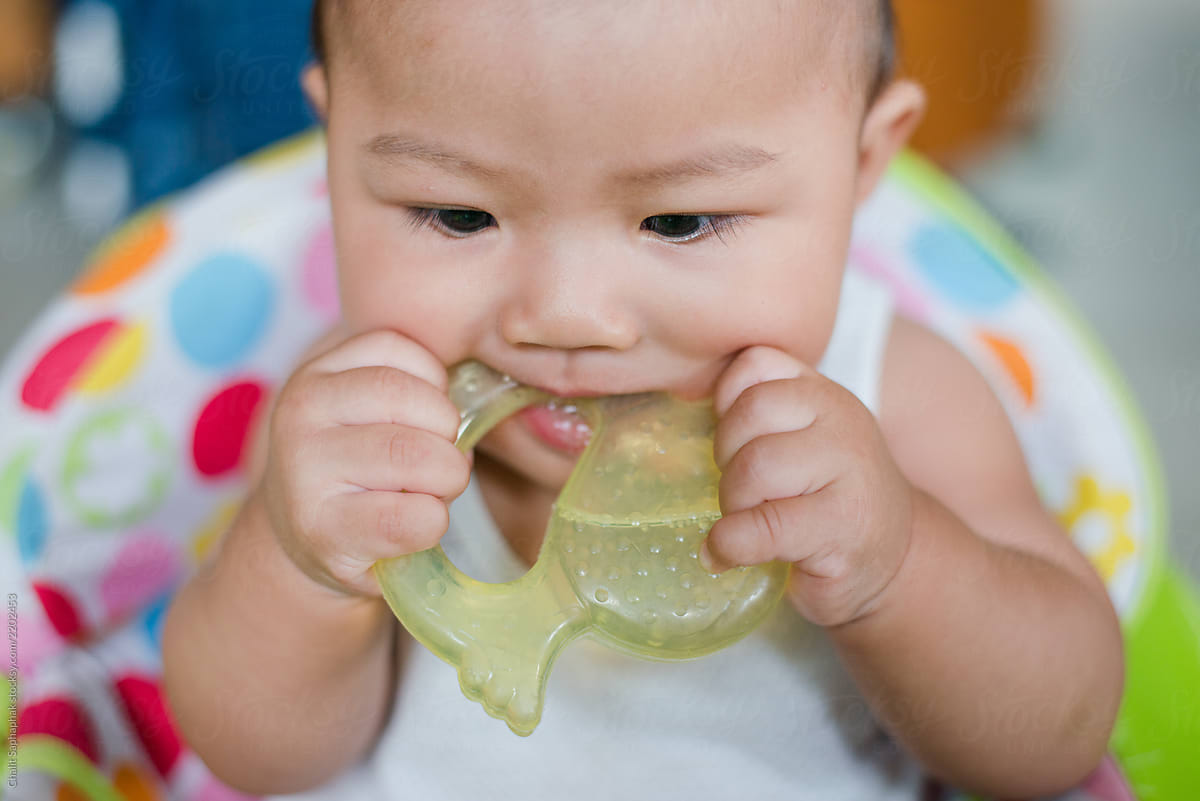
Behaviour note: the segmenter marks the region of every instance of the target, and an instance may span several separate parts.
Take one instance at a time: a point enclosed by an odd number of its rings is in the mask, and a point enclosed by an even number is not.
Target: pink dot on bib
[[[226,786],[210,774],[194,795],[190,797],[189,801],[258,801],[259,797],[246,795]]]
[[[323,319],[330,322],[336,321],[340,312],[336,270],[336,259],[333,233],[329,226],[324,226],[313,238],[308,247],[302,274],[303,290],[306,298],[314,310],[318,312]]]
[[[891,290],[896,303],[897,310],[905,317],[916,322],[926,322],[932,317],[927,301],[903,279],[897,275],[893,267],[889,266],[888,259],[884,254],[863,246],[855,246],[851,253],[851,260],[864,274],[880,281]]]
[[[105,571],[100,583],[100,597],[110,618],[119,618],[152,601],[173,586],[179,573],[180,561],[176,548],[161,536],[147,533],[131,537],[123,545]]]
[[[17,666],[21,674],[27,678],[32,677],[36,669],[43,660],[61,651],[65,646],[64,642],[40,611],[25,612],[23,608],[18,614],[19,647],[17,655]]]

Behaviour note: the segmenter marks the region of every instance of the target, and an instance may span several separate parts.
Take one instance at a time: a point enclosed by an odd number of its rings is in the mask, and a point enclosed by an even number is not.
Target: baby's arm
[[[396,669],[393,653],[398,625],[385,604],[377,599],[335,595],[300,572],[275,541],[260,505],[249,499],[212,559],[208,560],[174,598],[163,626],[164,685],[181,734],[214,774],[233,787],[254,795],[300,791],[326,782],[362,756],[376,739],[386,720]]]
[[[713,395],[718,418],[713,455],[720,470],[721,518],[713,526],[699,556],[715,570],[779,559],[794,563],[786,594],[799,613],[826,629],[880,720],[935,774],[968,791],[1000,797],[1050,796],[1079,782],[1102,758],[1121,696],[1123,668],[1119,625],[1104,587],[1091,567],[1039,502],[1007,416],[982,377],[959,352],[923,327],[898,319],[888,346],[879,421],[853,394],[783,351],[764,345],[740,352],[719,379]]]
[[[884,721],[934,772],[968,789],[1008,796],[1042,795],[1066,787],[1095,765],[1105,749],[1120,700],[1123,677],[1122,643],[1116,616],[1098,575],[1038,500],[1010,422],[983,378],[955,348],[914,323],[898,321],[889,347],[880,424],[892,456],[915,490],[909,552],[874,613],[830,631],[851,672]]]
[[[324,784],[367,753],[385,725],[396,681],[397,651],[407,640],[381,596],[370,566],[378,559],[430,548],[446,530],[447,502],[466,488],[470,460],[452,445],[459,415],[445,394],[446,371],[432,354],[395,332],[374,332],[355,337],[324,353],[346,334],[336,329],[314,345],[275,402],[269,423],[261,423],[247,462],[253,490],[216,552],[177,595],[168,611],[163,636],[164,684],[182,735],[218,777],[234,787],[257,794],[289,793]]]

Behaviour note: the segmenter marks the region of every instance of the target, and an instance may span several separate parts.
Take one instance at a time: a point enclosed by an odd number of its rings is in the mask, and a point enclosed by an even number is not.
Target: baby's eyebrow
[[[402,134],[381,134],[374,137],[366,144],[365,149],[369,154],[391,161],[414,159],[454,171],[486,179],[495,179],[503,177],[507,174],[502,170],[483,165],[463,155],[444,149],[437,145],[421,141]]]
[[[760,147],[736,142],[725,142],[701,153],[691,155],[669,163],[621,171],[612,178],[616,184],[646,186],[675,182],[686,178],[730,177],[753,171],[778,161],[780,154],[770,152]],[[390,161],[414,159],[455,172],[483,179],[500,179],[508,176],[508,171],[485,165],[467,156],[433,143],[425,142],[403,134],[389,133],[377,135],[367,142],[365,149],[369,154]]]
[[[618,183],[644,186],[675,182],[684,178],[703,177],[727,177],[753,171],[777,161],[781,154],[772,153],[760,147],[731,142],[722,144],[710,150],[666,164],[622,172],[615,177]]]

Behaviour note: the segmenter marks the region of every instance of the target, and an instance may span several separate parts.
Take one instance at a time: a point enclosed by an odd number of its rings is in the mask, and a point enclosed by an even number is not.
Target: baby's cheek
[[[422,345],[446,364],[461,360],[470,352],[476,331],[488,329],[487,307],[464,288],[465,281],[460,273],[440,278],[437,274],[442,265],[434,263],[420,264],[406,260],[402,252],[390,256],[380,256],[376,263],[359,265],[347,270],[341,281],[342,290],[341,307],[345,319],[355,332],[383,329],[394,330]]]
[[[786,243],[780,243],[776,251],[766,248],[738,264],[738,280],[725,283],[716,291],[709,293],[687,314],[677,314],[676,336],[680,346],[700,354],[735,353],[756,345],[766,345],[785,352],[806,363],[818,361],[825,348],[836,317],[842,271],[828,254],[818,254],[809,262]]]
[[[355,331],[372,330],[389,326],[390,319],[396,315],[400,304],[384,266],[365,262],[361,259],[356,259],[340,269],[339,282],[342,315]]]

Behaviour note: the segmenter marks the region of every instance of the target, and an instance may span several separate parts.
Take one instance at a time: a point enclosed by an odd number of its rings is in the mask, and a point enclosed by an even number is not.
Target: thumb
[[[755,507],[721,517],[710,529],[708,537],[701,545],[698,556],[700,562],[711,573],[720,573],[733,567],[763,564],[779,557],[779,544],[782,540],[784,512],[783,506],[792,498],[778,501],[766,501]]]

